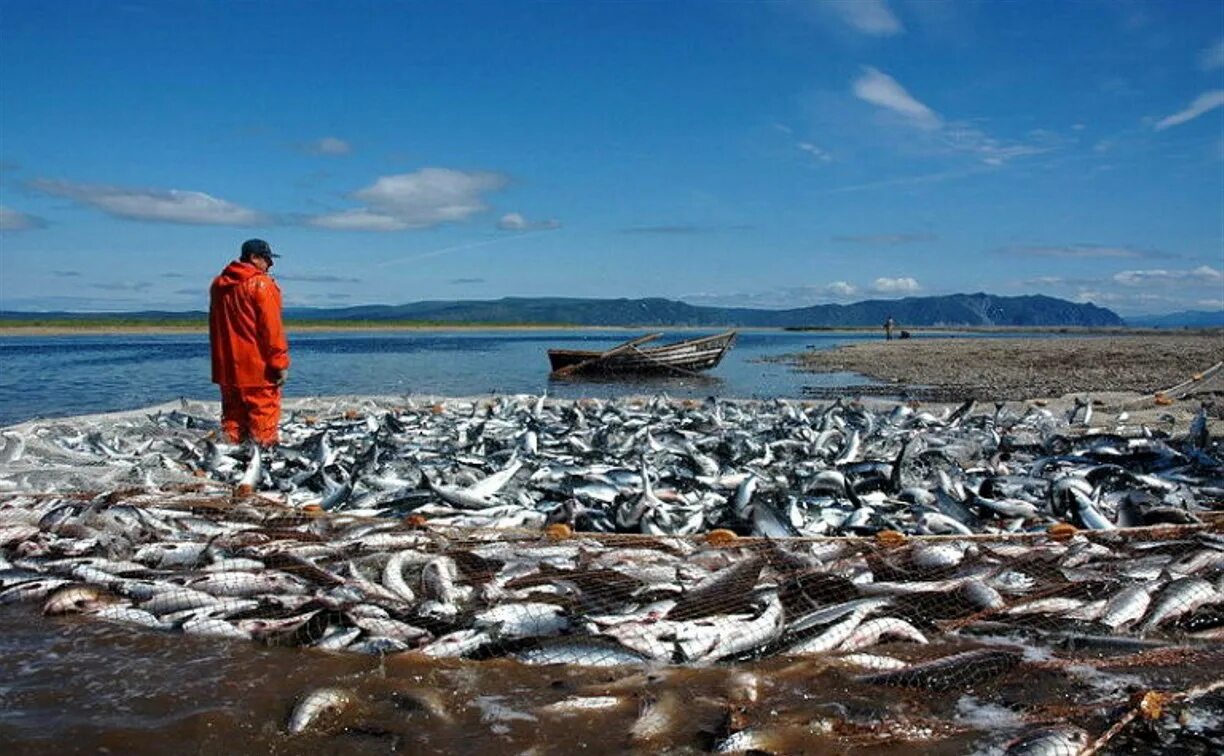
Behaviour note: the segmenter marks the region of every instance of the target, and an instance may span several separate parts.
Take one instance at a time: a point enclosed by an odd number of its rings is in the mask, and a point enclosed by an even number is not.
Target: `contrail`
[[[394,264],[413,261],[431,257],[436,257],[453,252],[491,245],[496,243],[521,239],[544,232],[536,231],[507,236],[502,236],[491,239],[446,247],[413,255],[388,260],[376,263],[374,267],[383,267]]]

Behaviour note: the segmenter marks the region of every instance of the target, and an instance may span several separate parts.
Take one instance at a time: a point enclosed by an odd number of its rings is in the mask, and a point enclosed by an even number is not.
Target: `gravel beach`
[[[792,357],[801,369],[813,372],[855,372],[897,385],[872,389],[865,392],[946,401],[974,398],[986,400],[1021,400],[1089,392],[1111,392],[1149,394],[1181,384],[1224,360],[1224,330],[1189,334],[1134,335],[1032,339],[1017,338],[919,339],[858,343],[831,350],[804,353]],[[1217,400],[1224,405],[1224,370],[1195,384],[1176,396]]]

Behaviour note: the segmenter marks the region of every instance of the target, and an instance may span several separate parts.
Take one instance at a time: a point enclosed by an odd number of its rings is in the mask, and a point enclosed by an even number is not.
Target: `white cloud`
[[[1218,42],[1202,51],[1199,56],[1199,65],[1202,70],[1209,71],[1224,67],[1224,37],[1218,41]]]
[[[1186,108],[1157,122],[1154,127],[1156,131],[1160,131],[1192,120],[1214,109],[1224,105],[1224,89],[1217,89],[1201,94]]]
[[[1185,270],[1152,269],[1146,270],[1131,270],[1118,272],[1111,278],[1115,283],[1126,286],[1178,285],[1185,284],[1198,285],[1224,282],[1224,272],[1207,265],[1203,265],[1193,269]]]
[[[1018,158],[1051,152],[1072,143],[1071,139],[1049,129],[1032,129],[1020,140],[1001,139],[986,133],[976,122],[946,119],[933,109],[910,94],[907,89],[891,76],[873,67],[865,67],[862,74],[852,80],[851,89],[854,96],[900,118],[900,125],[919,130],[919,134],[908,131],[903,135],[892,134],[898,147],[908,154],[935,154],[942,155],[961,153],[972,156],[984,165],[998,167]],[[883,121],[876,125],[887,130],[889,124]],[[862,124],[856,124],[855,129],[862,129]]]
[[[774,288],[765,291],[713,293],[709,292],[688,294],[680,296],[681,301],[696,305],[724,307],[749,307],[769,309],[787,309],[812,306],[813,304],[846,302],[859,293],[859,288],[845,281],[835,281],[828,284],[816,284]]]
[[[168,190],[136,189],[105,185],[94,185],[47,179],[36,179],[29,183],[29,187],[51,195],[71,199],[117,217],[135,220],[196,225],[215,225],[248,226],[265,224],[267,220],[262,214],[201,192],[172,189]]]
[[[1150,309],[1155,305],[1166,304],[1175,301],[1165,296],[1147,293],[1123,292],[1114,292],[1096,289],[1089,289],[1085,288],[1079,290],[1074,297],[1074,300],[1080,303],[1091,303],[1099,305],[1122,305],[1133,309]]]
[[[907,294],[914,293],[920,290],[920,286],[916,279],[909,277],[901,277],[895,278],[882,277],[875,279],[872,285],[872,290],[879,293],[898,294],[896,293]]]
[[[828,152],[809,142],[798,142],[796,145],[798,149],[811,155],[815,158],[823,162],[829,162],[832,158]]]
[[[1025,279],[1018,282],[1021,286],[1059,286],[1067,283],[1064,278],[1057,276],[1039,276]]]
[[[520,213],[507,213],[498,221],[498,227],[504,230],[525,230],[528,226],[526,219]]]
[[[365,208],[342,211],[313,217],[307,220],[308,225],[334,230],[357,231],[396,231],[410,228],[409,224],[391,216],[371,211]]]
[[[45,224],[40,218],[0,205],[0,231],[18,231],[29,230],[43,227]]]
[[[426,228],[449,222],[458,222],[489,209],[482,196],[487,192],[499,190],[508,182],[504,175],[492,172],[467,172],[442,168],[425,168],[417,172],[380,177],[371,185],[354,193],[354,198],[365,203],[367,207],[316,216],[307,220],[308,224],[318,227],[343,230],[393,231],[414,228]]]
[[[553,230],[561,227],[561,223],[557,220],[553,219],[531,222],[519,213],[512,212],[504,214],[499,220],[497,226],[500,230],[517,231],[544,230]]]
[[[824,8],[832,12],[853,29],[861,33],[872,36],[890,36],[901,33],[904,29],[900,21],[883,0],[821,0],[818,7]]]
[[[830,295],[836,298],[846,298],[854,296],[859,292],[856,286],[844,281],[836,281],[829,284],[825,287],[825,292]]]
[[[350,143],[337,137],[327,136],[306,144],[305,147],[306,151],[316,155],[331,156],[340,156],[350,154],[352,150]]]
[[[926,129],[938,129],[942,124],[942,119],[931,109],[910,95],[895,79],[873,67],[867,67],[864,74],[853,82],[853,92],[858,98],[901,115],[914,125]]]

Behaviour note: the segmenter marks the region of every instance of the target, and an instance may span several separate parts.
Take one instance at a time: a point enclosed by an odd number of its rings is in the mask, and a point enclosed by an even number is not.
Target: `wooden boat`
[[[731,330],[719,334],[648,348],[638,348],[643,344],[661,337],[660,332],[626,342],[605,352],[586,350],[548,350],[553,376],[563,376],[581,372],[602,373],[659,373],[684,374],[710,369],[717,366],[734,341],[737,331]]]

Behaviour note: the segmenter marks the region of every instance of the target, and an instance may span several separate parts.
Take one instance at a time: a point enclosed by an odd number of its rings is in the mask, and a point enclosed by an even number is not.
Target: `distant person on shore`
[[[896,322],[891,315],[889,315],[883,325],[886,336],[886,340],[891,341],[893,330],[896,326]]]
[[[268,242],[251,238],[242,244],[240,258],[230,263],[212,283],[210,291],[209,329],[213,382],[220,385],[222,405],[222,430],[229,441],[236,443],[249,439],[264,447],[277,444],[282,387],[287,378],[289,365],[288,345],[282,322],[282,297],[278,284],[267,274],[275,257]]]

